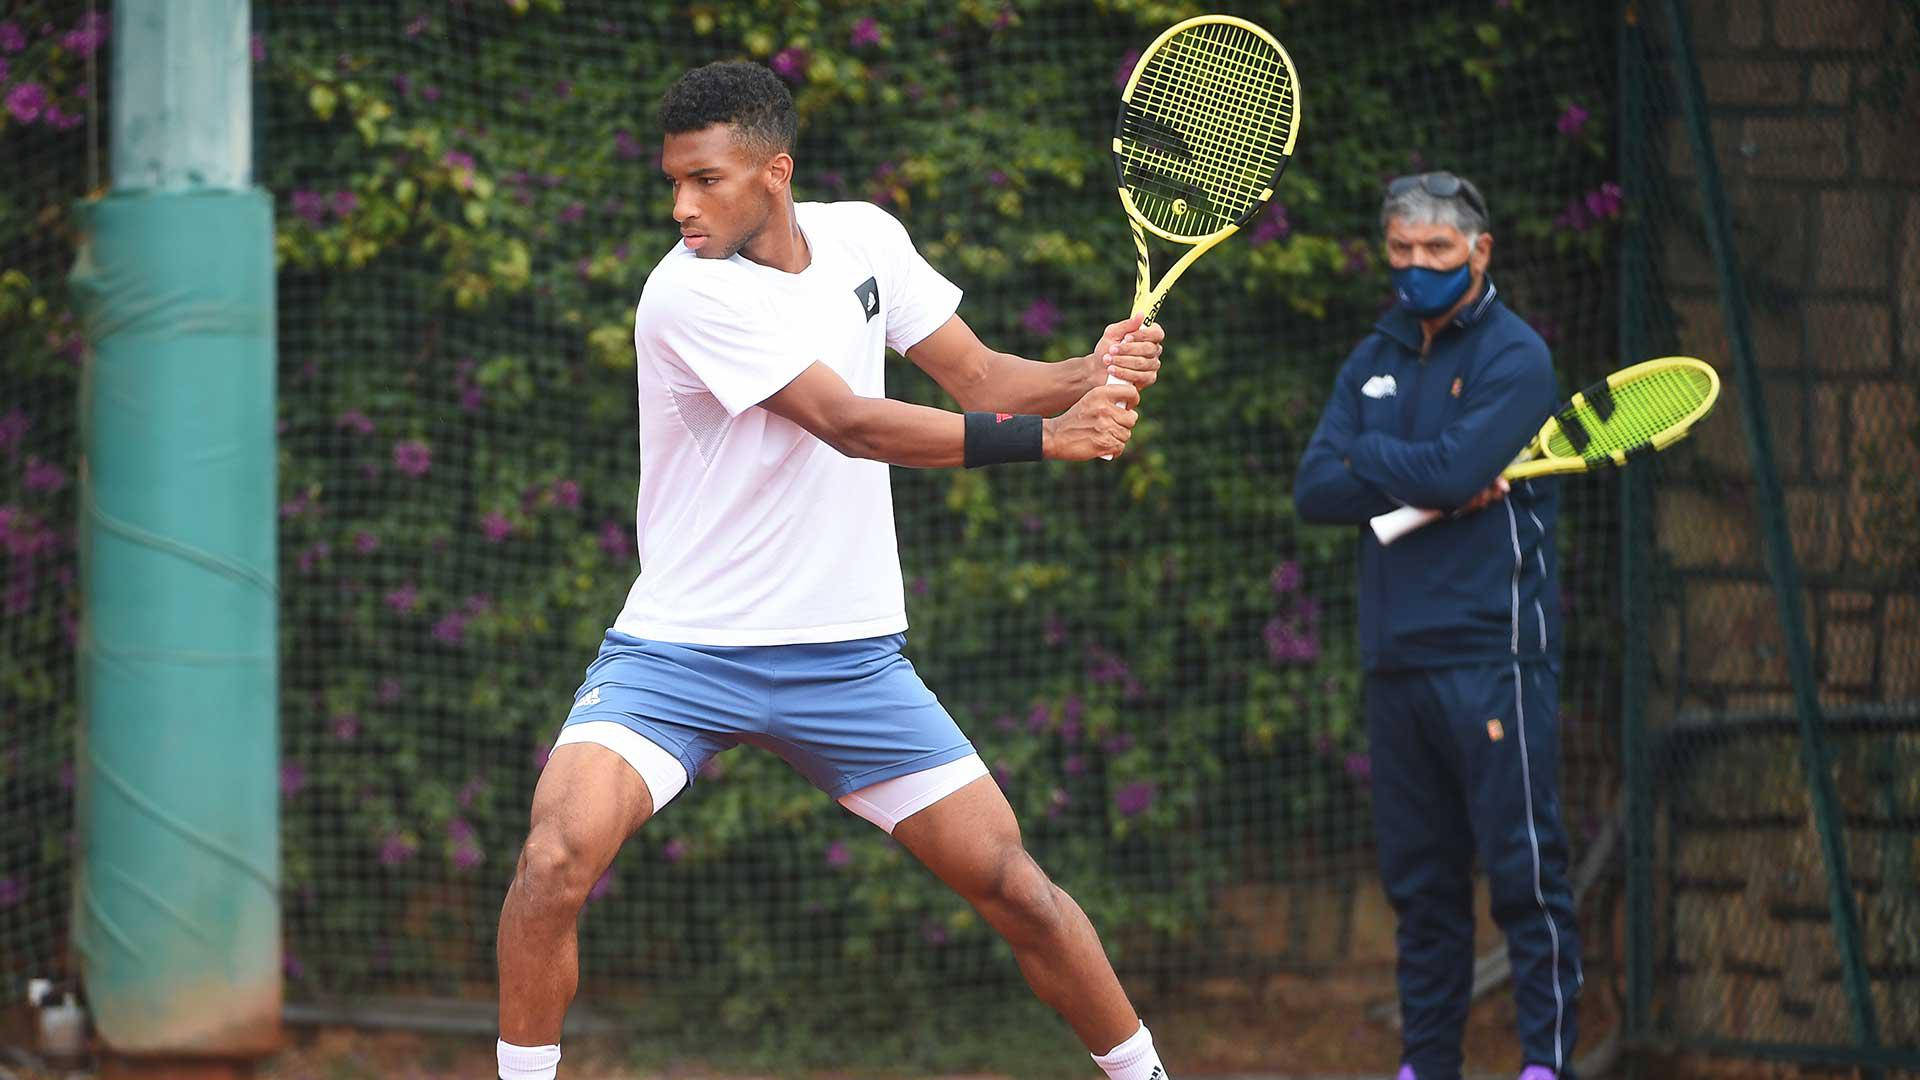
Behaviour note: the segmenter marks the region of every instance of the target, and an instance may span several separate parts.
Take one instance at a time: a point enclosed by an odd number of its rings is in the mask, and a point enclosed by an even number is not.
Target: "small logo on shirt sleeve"
[[[574,703],[572,711],[577,711],[584,708],[600,704],[601,700],[600,687],[596,686]]]
[[[1452,381],[1450,389],[1450,396],[1457,399],[1461,396],[1462,390],[1462,379],[1456,376]]]
[[[878,292],[877,278],[870,277],[854,289],[854,293],[861,303],[866,320],[870,321],[880,311],[880,302]]]

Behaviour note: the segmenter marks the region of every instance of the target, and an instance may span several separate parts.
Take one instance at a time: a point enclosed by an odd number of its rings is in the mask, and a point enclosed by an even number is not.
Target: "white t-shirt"
[[[797,220],[810,248],[811,265],[794,275],[743,258],[703,259],[678,243],[651,272],[638,307],[635,327],[642,473],[635,521],[642,570],[613,629],[636,637],[708,645],[767,645],[840,641],[903,632],[907,625],[890,491],[889,465],[845,457],[800,427],[758,406],[816,361],[832,367],[858,395],[883,398],[885,348],[906,351],[953,316],[962,292],[925,262],[898,221],[876,205],[798,203]]]

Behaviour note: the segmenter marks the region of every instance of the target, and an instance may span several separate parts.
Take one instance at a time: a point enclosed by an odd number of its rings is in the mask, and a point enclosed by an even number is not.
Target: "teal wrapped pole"
[[[93,1015],[106,1045],[119,1056],[253,1057],[277,1046],[281,1008],[278,787],[274,276],[271,201],[251,183],[251,117],[247,3],[242,0],[121,0],[115,7],[113,191],[80,208],[81,246],[71,279],[94,351],[81,402],[86,441],[80,525],[84,614],[79,657],[85,722],[79,766],[82,858],[76,884],[74,938]]]

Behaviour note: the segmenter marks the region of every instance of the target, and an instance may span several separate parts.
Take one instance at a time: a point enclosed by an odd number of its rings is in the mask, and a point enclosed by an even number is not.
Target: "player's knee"
[[[516,871],[515,887],[527,900],[542,906],[578,907],[583,903],[593,883],[595,871],[578,845],[571,843],[562,832],[536,828],[530,835],[522,849]]]
[[[1000,915],[997,924],[1004,935],[1017,944],[1023,941],[1044,939],[1060,930],[1064,915],[1061,893],[1035,861],[1017,845],[1003,854],[984,901]]]

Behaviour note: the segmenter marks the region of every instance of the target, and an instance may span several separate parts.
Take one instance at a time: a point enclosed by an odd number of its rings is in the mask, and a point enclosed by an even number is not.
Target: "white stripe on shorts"
[[[837,799],[842,806],[891,835],[899,823],[988,773],[987,767],[977,753],[929,769],[879,782],[849,793]]]
[[[625,725],[609,720],[590,720],[565,726],[553,747],[579,743],[599,745],[613,751],[624,759],[638,772],[649,789],[655,814],[684,788],[689,780],[686,769],[678,759],[654,742]]]

